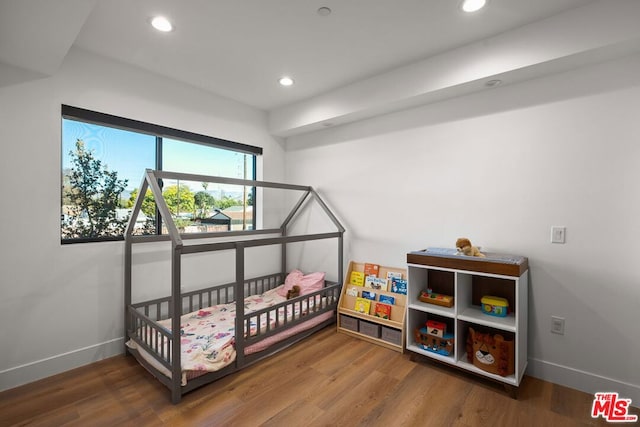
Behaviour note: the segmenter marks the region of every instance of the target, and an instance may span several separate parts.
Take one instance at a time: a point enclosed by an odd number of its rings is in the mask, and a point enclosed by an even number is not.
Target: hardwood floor
[[[516,400],[511,398],[501,385],[433,362],[412,362],[408,356],[335,332],[335,327],[329,327],[303,342],[259,363],[185,395],[179,405],[171,405],[169,391],[154,378],[131,357],[119,356],[33,383],[0,393],[0,426],[28,425],[37,426],[356,426],[574,426],[607,424],[601,419],[590,418],[592,395],[525,376]]]

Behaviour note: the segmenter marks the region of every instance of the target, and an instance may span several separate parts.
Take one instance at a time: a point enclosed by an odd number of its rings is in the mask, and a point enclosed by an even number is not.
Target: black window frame
[[[155,136],[155,169],[162,170],[162,143],[164,138],[183,141],[187,143],[194,143],[216,148],[224,149],[254,156],[252,175],[256,180],[257,164],[255,157],[263,154],[263,149],[259,147],[169,127],[114,115],[67,105],[61,103],[61,119],[66,119],[84,122],[134,132]],[[109,241],[123,241],[125,236],[113,236],[77,238],[66,238],[61,238],[61,244],[67,244]],[[256,229],[256,214],[257,196],[255,187],[252,188],[253,211],[252,226]],[[162,220],[158,212],[156,212],[156,234],[161,234],[162,226]]]

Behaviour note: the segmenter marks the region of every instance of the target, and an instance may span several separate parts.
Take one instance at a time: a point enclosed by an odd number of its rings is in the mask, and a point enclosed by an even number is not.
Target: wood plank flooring
[[[338,426],[569,426],[605,425],[604,420],[590,418],[592,395],[529,377],[524,378],[515,401],[501,385],[433,362],[412,362],[408,356],[335,332],[335,327],[328,327],[306,340],[246,369],[187,394],[179,405],[171,405],[169,391],[154,378],[131,357],[119,356],[33,383],[0,393],[0,426],[28,425],[33,426]]]

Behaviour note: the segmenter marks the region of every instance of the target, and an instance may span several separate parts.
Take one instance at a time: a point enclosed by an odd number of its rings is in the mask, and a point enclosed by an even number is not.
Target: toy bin
[[[347,316],[340,314],[340,326],[343,328],[353,331],[358,332],[358,319]]]
[[[504,333],[491,330],[476,331],[473,327],[469,327],[468,332],[466,346],[467,361],[472,364],[477,368],[490,373],[499,375],[504,377],[515,373],[515,358],[514,335],[510,333]]]
[[[381,339],[388,342],[398,345],[402,345],[402,331],[397,329],[389,328],[390,327],[381,326]]]
[[[361,320],[359,320],[359,332],[365,335],[367,335],[374,338],[380,338],[380,325],[365,321]]]
[[[481,299],[482,312],[489,315],[500,317],[506,317],[508,313],[508,301],[504,298],[493,296],[483,296]]]

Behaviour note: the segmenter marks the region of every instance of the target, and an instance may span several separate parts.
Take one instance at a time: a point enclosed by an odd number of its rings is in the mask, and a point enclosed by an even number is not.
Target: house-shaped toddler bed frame
[[[157,378],[171,390],[172,401],[177,404],[184,393],[239,370],[292,344],[299,341],[334,322],[341,287],[340,280],[343,276],[343,235],[345,230],[336,217],[313,188],[306,186],[162,171],[147,169],[144,175],[125,234],[125,316],[127,352],[132,355]],[[251,187],[302,191],[302,195],[279,228],[198,233],[181,233],[175,223],[161,190],[160,180],[192,181]],[[181,317],[198,310],[221,305],[235,311],[235,336],[233,340],[235,359],[220,369],[212,372],[186,371],[182,368],[181,335]],[[325,281],[322,289],[255,311],[245,312],[245,298],[263,294],[283,284],[287,274],[287,244],[326,239],[336,239],[337,282]],[[132,265],[134,256],[133,245],[161,241],[170,242],[171,258],[171,295],[142,302],[132,302]],[[229,251],[235,252],[235,281],[218,285],[182,293],[182,278],[183,258],[191,254],[202,253],[216,254]],[[289,235],[288,231],[303,206],[314,200],[335,226],[336,231],[313,234]],[[273,247],[281,253],[280,270],[268,275],[251,278],[245,277],[245,249],[260,246]],[[135,224],[148,189],[152,192],[168,234],[135,235]]]

